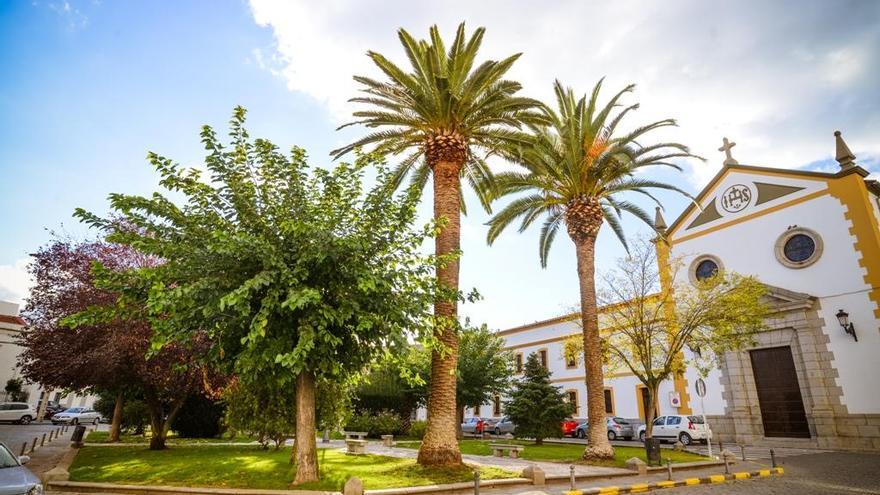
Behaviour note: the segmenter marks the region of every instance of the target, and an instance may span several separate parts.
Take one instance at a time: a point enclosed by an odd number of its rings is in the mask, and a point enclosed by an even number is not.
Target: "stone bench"
[[[364,447],[366,446],[367,440],[350,439],[345,440],[347,447],[346,454],[360,455],[365,453]]]
[[[382,442],[384,447],[393,447],[394,444],[393,439],[393,435],[381,435]]]
[[[490,444],[489,446],[492,451],[494,457],[504,457],[505,452],[509,453],[510,458],[519,458],[519,453],[523,451],[524,446],[520,445],[498,444]]]
[[[344,431],[345,441],[354,439],[355,440],[365,440],[367,436],[368,432],[356,432]]]

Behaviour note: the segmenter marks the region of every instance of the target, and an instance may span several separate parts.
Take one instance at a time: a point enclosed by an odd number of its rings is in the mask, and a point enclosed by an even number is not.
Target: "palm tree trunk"
[[[573,238],[575,244],[580,290],[584,361],[586,376],[588,424],[589,439],[583,455],[583,459],[609,459],[614,457],[614,451],[607,438],[605,416],[604,391],[604,376],[600,334],[599,334],[595,284],[595,235]]]
[[[456,373],[458,355],[457,314],[457,300],[454,296],[440,298],[434,303],[435,322],[434,333],[442,349],[432,349],[431,379],[428,402],[428,422],[425,435],[418,456],[418,464],[434,466],[461,465],[461,456],[457,441],[457,433],[456,388]],[[446,290],[457,291],[459,286],[459,262],[457,256],[460,246],[460,163],[448,161],[437,161],[433,167],[434,207],[435,219],[445,219],[446,223],[435,238],[435,254],[439,257],[454,254],[453,259],[446,259],[439,263],[436,270],[439,285]]]
[[[311,373],[303,371],[297,376],[296,391],[296,435],[295,439],[296,459],[296,474],[293,484],[315,481],[319,480],[316,448],[316,417],[315,378]]]
[[[109,442],[119,442],[122,416],[123,412],[123,394],[120,390],[117,395],[114,408],[111,425],[109,436]]]

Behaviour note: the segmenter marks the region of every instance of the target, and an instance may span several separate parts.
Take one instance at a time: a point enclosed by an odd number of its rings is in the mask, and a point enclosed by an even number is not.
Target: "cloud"
[[[60,1],[51,1],[47,3],[48,8],[54,12],[66,23],[68,28],[72,31],[84,28],[88,25],[89,17],[68,0],[62,0]],[[93,5],[99,5],[99,2],[93,2]],[[39,5],[35,1],[33,5]]]
[[[0,300],[21,303],[26,297],[33,282],[27,271],[28,258],[22,258],[9,265],[0,265]]]
[[[257,24],[272,29],[279,68],[272,71],[285,80],[290,90],[305,93],[325,105],[334,121],[348,120],[354,107],[345,101],[357,93],[352,74],[381,76],[364,55],[367,49],[379,51],[400,64],[406,64],[394,31],[401,26],[422,38],[431,23],[437,23],[448,38],[459,21],[488,27],[482,56],[496,58],[517,52],[525,54],[510,73],[524,84],[524,92],[549,101],[554,77],[584,93],[601,77],[606,76],[607,93],[632,81],[639,85],[631,100],[642,103],[637,122],[674,117],[681,126],[656,137],[683,142],[710,160],[706,163],[692,162],[687,170],[691,186],[703,185],[719,168],[724,156],[716,150],[725,135],[739,143],[734,155],[741,163],[794,168],[833,155],[833,129],[842,129],[852,148],[874,157],[880,154],[880,101],[875,90],[880,81],[880,3],[868,2],[844,5],[832,2],[654,2],[476,2],[456,0],[437,5],[400,1],[378,3],[341,0],[322,2],[293,2],[285,0],[250,0],[251,10]],[[831,23],[845,14],[846,26]]]

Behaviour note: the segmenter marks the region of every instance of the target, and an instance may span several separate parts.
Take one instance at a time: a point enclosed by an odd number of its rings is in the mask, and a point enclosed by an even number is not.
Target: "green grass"
[[[187,444],[210,443],[247,443],[254,442],[255,438],[250,436],[246,436],[206,438],[182,438],[176,437],[172,431],[168,436],[166,440],[167,444]],[[147,444],[150,440],[150,433],[148,432],[144,435],[137,435],[124,433],[120,435],[120,443],[127,444]],[[86,443],[109,443],[109,431],[92,431],[86,438]]]
[[[289,464],[290,448],[264,451],[257,447],[241,446],[218,446],[209,448],[197,446],[174,446],[162,451],[151,451],[142,446],[121,447],[83,447],[70,468],[70,481],[81,481],[133,484],[237,488],[280,489],[288,488],[295,473]],[[366,489],[375,489],[450,483],[472,480],[472,468],[466,466],[458,469],[425,468],[417,465],[414,459],[399,458],[371,455],[349,456],[337,450],[322,449],[318,452],[321,481],[296,486],[301,489],[340,490],[350,476],[360,477]],[[518,474],[492,468],[480,468],[482,479],[512,478]]]
[[[530,441],[515,440],[487,441],[483,440],[463,440],[459,442],[462,454],[483,455],[492,455],[489,444],[493,443],[516,444],[526,446],[520,454],[523,459],[541,461],[572,463],[587,463],[580,458],[585,447],[581,444],[544,443],[542,446]],[[628,459],[636,457],[646,461],[645,448],[635,447],[614,447],[615,457],[613,461],[590,463],[595,464],[618,467],[623,467]],[[661,457],[664,464],[668,458],[673,463],[708,460],[706,457],[687,452],[680,452],[669,449],[661,449]],[[415,449],[419,447],[420,442],[397,442],[398,447]]]

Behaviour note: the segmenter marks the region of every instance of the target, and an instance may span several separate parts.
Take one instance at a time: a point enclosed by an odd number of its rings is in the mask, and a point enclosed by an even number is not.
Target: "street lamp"
[[[839,323],[845,332],[853,337],[857,343],[858,339],[855,332],[853,323],[849,322],[848,318],[849,314],[843,310],[841,308],[836,315]]]

